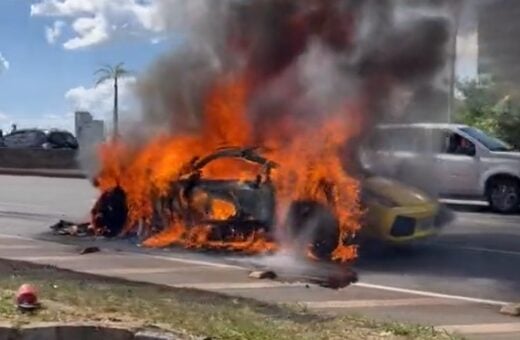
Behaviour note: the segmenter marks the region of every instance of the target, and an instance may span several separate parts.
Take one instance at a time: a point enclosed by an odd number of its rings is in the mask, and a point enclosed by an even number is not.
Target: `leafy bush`
[[[473,126],[483,130],[502,139],[515,147],[520,147],[520,107],[511,100],[510,96],[506,94],[495,84],[490,81],[484,82],[479,82],[475,80],[457,82],[458,98],[456,116],[456,122]]]

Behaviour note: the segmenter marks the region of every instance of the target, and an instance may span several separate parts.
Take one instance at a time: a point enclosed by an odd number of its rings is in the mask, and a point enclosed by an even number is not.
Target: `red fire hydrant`
[[[20,286],[17,292],[16,297],[16,303],[18,307],[22,310],[34,310],[40,307],[40,304],[38,300],[38,296],[37,289],[32,285],[27,283]]]

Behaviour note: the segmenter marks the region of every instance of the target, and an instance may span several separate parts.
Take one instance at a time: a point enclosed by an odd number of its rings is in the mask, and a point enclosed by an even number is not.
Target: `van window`
[[[452,133],[447,136],[449,136],[447,146],[446,153],[450,154],[461,155],[474,156],[476,151],[475,144],[470,141],[466,138],[456,133]]]
[[[375,150],[394,151],[423,152],[429,148],[429,144],[428,130],[426,129],[411,127],[400,127],[398,128],[378,128],[372,136],[369,143],[371,149]]]
[[[466,128],[461,128],[461,132],[462,131],[478,141],[491,151],[496,151],[509,152],[514,150],[514,148],[506,143],[496,138],[486,134],[482,131],[478,129],[471,127],[464,127]]]

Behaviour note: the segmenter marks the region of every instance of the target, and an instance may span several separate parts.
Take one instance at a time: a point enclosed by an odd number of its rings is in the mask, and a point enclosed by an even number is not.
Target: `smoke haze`
[[[311,123],[319,122],[320,116],[341,102],[353,99],[366,105],[362,119],[367,127],[381,120],[411,120],[420,113],[406,112],[407,105],[403,100],[420,97],[425,87],[432,86],[437,75],[445,66],[451,26],[440,5],[443,1],[427,1],[419,2],[381,0],[363,1],[312,1],[300,2],[285,0],[253,1],[196,1],[162,1],[161,6],[166,26],[184,33],[184,42],[180,48],[159,60],[141,80],[140,89],[144,125],[162,129],[174,134],[199,129],[201,125],[202,104],[209,88],[219,77],[234,72],[245,72],[250,76],[254,89],[249,101],[248,111],[249,119],[263,129],[288,112]]]

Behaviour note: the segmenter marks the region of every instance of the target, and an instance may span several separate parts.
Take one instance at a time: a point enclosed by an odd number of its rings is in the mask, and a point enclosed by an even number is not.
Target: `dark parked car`
[[[62,130],[55,130],[55,129],[47,131],[38,129],[24,129],[12,132],[2,137],[1,144],[2,147],[13,148],[35,148],[58,149],[78,149],[78,144],[77,140],[72,133]]]

